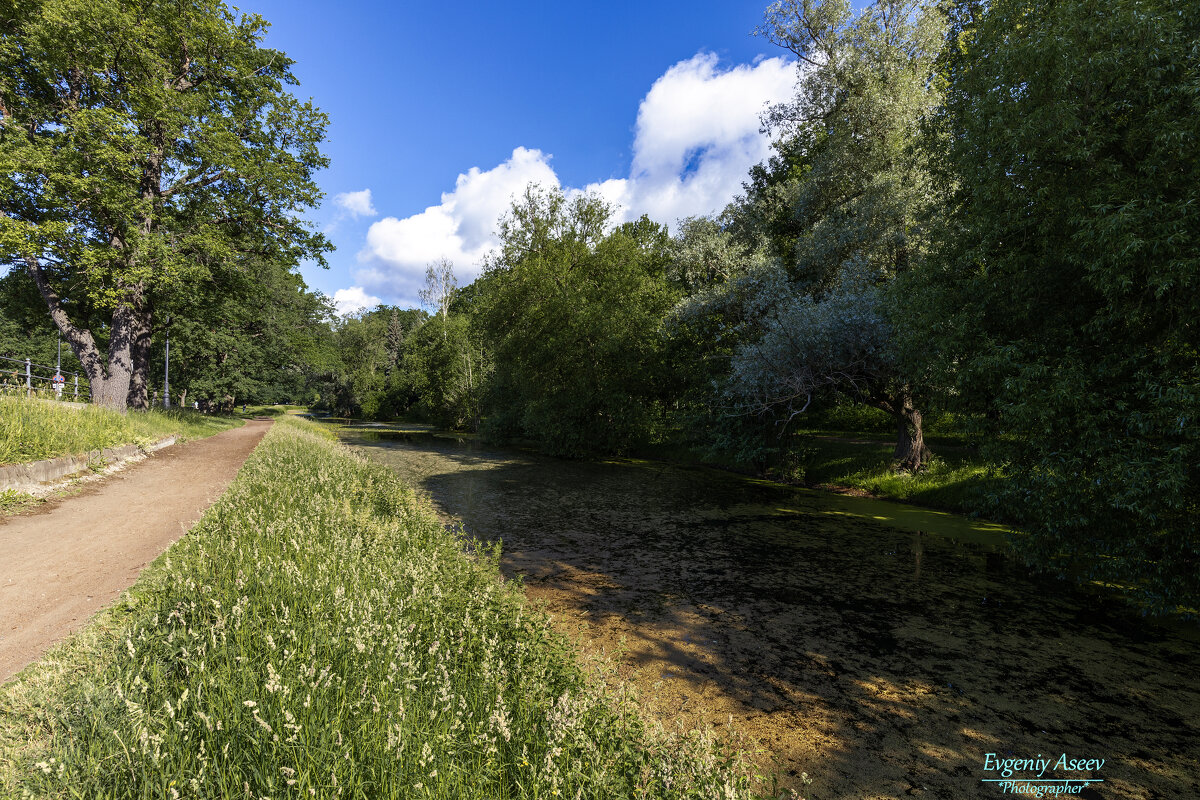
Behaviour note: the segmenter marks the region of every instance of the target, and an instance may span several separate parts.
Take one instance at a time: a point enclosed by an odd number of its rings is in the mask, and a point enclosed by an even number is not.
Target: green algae
[[[1068,752],[1109,760],[1102,786],[1105,799],[1195,795],[1195,764],[1200,762],[1200,694],[1194,681],[1200,638],[1193,627],[1143,620],[1124,607],[1110,591],[1078,591],[1065,582],[1036,577],[1005,556],[1007,529],[1000,525],[894,502],[819,492],[711,469],[629,459],[600,462],[565,461],[429,435],[427,429],[380,427],[342,430],[342,435],[428,493],[448,517],[479,538],[503,542],[503,568],[586,642],[622,654],[623,676],[642,689],[644,709],[668,722],[723,724],[727,719],[761,743],[765,761],[810,797],[995,797],[981,779],[986,752]],[[800,772],[814,776],[812,787],[801,786]]]

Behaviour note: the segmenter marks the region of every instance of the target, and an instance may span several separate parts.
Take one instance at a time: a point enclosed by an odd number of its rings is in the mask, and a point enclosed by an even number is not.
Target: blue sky
[[[474,279],[479,258],[493,245],[496,218],[529,180],[602,193],[628,216],[646,213],[667,225],[686,215],[716,212],[736,193],[748,167],[767,154],[756,120],[763,105],[790,97],[796,70],[789,55],[750,33],[761,20],[766,0],[628,3],[407,3],[246,0],[240,10],[260,14],[273,25],[266,45],[284,50],[296,63],[299,97],[310,98],[332,118],[325,151],[333,163],[318,179],[328,198],[311,216],[337,246],[327,271],[309,266],[302,271],[312,287],[340,300],[344,310],[375,302],[414,305],[426,262],[445,256],[454,260],[460,283]]]

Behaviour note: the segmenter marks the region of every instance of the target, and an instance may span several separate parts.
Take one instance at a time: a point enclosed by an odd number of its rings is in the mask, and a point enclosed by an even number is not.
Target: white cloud
[[[716,55],[701,53],[668,69],[652,86],[639,106],[630,175],[567,191],[594,191],[619,208],[617,222],[648,214],[652,219],[670,225],[684,217],[718,212],[738,193],[750,167],[769,156],[769,139],[760,133],[760,114],[768,104],[788,100],[794,92],[795,63],[780,57],[756,59],[755,63],[721,71]],[[453,261],[461,285],[476,278],[483,257],[496,245],[495,224],[529,183],[558,187],[559,181],[543,151],[518,147],[507,161],[487,171],[474,167],[457,177],[454,190],[442,195],[440,204],[403,219],[387,217],[372,224],[358,258],[363,267],[355,277],[364,286],[399,302],[415,304],[428,262],[444,257]]]
[[[337,313],[341,316],[352,315],[363,310],[374,308],[382,302],[380,298],[367,294],[362,287],[354,286],[347,289],[340,289],[335,292],[333,299]]]
[[[355,192],[341,193],[336,196],[336,203],[353,217],[375,217],[378,213],[372,203],[372,193],[369,188]]]
[[[794,63],[781,58],[760,59],[755,65],[743,65],[721,72],[716,55],[701,54],[673,66],[656,81],[640,105],[630,178],[611,180],[585,187],[622,206],[625,220],[645,214],[668,225],[688,216],[709,214],[720,210],[738,193],[750,167],[769,157],[769,139],[760,133],[759,117],[766,106],[792,97],[796,75]]]
[[[454,191],[441,195],[441,203],[404,219],[388,217],[373,223],[368,231],[366,245],[357,258],[366,266],[355,275],[366,287],[397,299],[400,304],[417,304],[417,293],[423,284],[427,264],[444,257],[453,262],[460,285],[468,283],[478,276],[483,258],[496,244],[495,229],[500,218],[531,182],[546,186],[558,186],[559,182],[549,163],[549,157],[538,150],[518,147],[505,162],[486,172],[475,167],[457,177]]]

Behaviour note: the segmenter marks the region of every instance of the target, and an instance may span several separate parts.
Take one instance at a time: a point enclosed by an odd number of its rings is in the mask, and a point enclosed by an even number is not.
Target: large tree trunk
[[[88,377],[93,404],[108,407],[122,412],[126,410],[133,370],[131,352],[136,328],[143,313],[138,309],[142,296],[142,285],[122,286],[127,299],[122,301],[113,313],[110,338],[106,364],[90,331],[76,326],[66,312],[62,300],[47,279],[36,257],[26,256],[25,261],[28,272],[46,303],[52,319],[80,361]]]
[[[132,369],[127,403],[129,408],[144,410],[149,409],[149,381],[151,334],[151,327],[149,313],[135,316],[130,354]]]
[[[89,375],[91,382],[93,403],[116,410],[124,412],[127,408],[133,371],[132,352],[138,316],[137,312],[127,303],[121,303],[113,314],[112,334],[110,338],[106,370],[101,375],[93,376]]]
[[[897,428],[897,439],[893,457],[897,469],[915,473],[923,469],[932,454],[924,442],[921,412],[915,407],[911,393],[907,387],[890,396],[876,398],[874,404],[891,415],[895,420]]]

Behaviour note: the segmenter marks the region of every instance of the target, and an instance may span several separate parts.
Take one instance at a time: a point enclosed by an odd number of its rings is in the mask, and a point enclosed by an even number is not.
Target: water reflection
[[[787,781],[804,771],[817,780],[806,792],[809,797],[996,797],[998,786],[983,782],[985,753],[1016,758],[1050,753],[1107,760],[1083,797],[1200,797],[1200,696],[1195,685],[1197,638],[1192,629],[1147,623],[1102,595],[1075,593],[1056,581],[1035,580],[1001,555],[1000,528],[909,506],[804,491],[710,470],[634,461],[569,462],[483,446],[468,437],[437,436],[425,429],[377,426],[344,429],[343,436],[420,488],[478,538],[503,540],[505,573],[525,580],[528,595],[545,601],[564,629],[621,654],[625,676],[641,687],[646,708],[666,719],[723,724],[730,718],[776,759]]]

